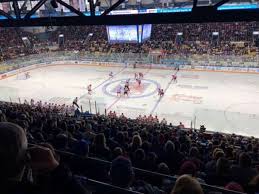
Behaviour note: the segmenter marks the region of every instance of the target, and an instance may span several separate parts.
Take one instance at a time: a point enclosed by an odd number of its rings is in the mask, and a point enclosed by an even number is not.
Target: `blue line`
[[[164,96],[161,96],[163,97],[160,97],[158,101],[157,101],[155,105],[151,111],[150,115],[151,114],[153,114],[160,102]],[[165,89],[164,94],[165,95],[166,92],[170,86],[173,80],[171,78],[171,81],[170,81]],[[175,74],[176,76],[179,71],[176,71]]]
[[[96,89],[106,82],[112,79],[117,75],[126,69],[126,67],[124,67],[124,68],[120,70],[120,71],[113,75],[113,77],[110,77],[102,82],[100,84],[93,88],[94,91]]]
[[[153,114],[160,102],[164,96],[162,96],[163,97],[160,97],[158,101],[157,101],[155,105],[151,111],[150,115],[151,114]],[[165,96],[165,94],[167,90],[170,86],[173,80],[171,80],[168,84],[166,88],[165,89],[164,94]]]

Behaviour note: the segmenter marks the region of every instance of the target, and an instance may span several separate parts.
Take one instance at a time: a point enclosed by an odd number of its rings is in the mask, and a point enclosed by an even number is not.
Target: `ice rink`
[[[100,67],[72,64],[74,65],[67,65],[49,66],[29,71],[31,76],[29,79],[22,79],[20,75],[7,78],[0,81],[0,100],[11,101],[18,102],[19,97],[21,100],[33,98],[39,100],[55,103],[64,104],[62,103],[71,104],[76,95],[80,98],[79,105],[83,106],[84,111],[89,110],[91,105],[91,110],[94,114],[96,110],[103,114],[105,109],[115,111],[119,114],[123,112],[127,116],[135,118],[140,114],[148,116],[150,114],[156,115],[161,119],[166,118],[168,122],[171,122],[176,125],[181,121],[186,127],[190,127],[191,123],[198,128],[203,123],[208,130],[259,137],[259,74],[206,72],[188,71],[180,71],[177,73],[178,79],[177,83],[171,82],[171,76],[175,71],[156,69],[137,69],[121,67]],[[123,85],[129,77],[131,91],[128,97],[116,97],[116,89],[119,85]],[[140,72],[144,73],[144,79],[139,87],[134,79],[134,72]],[[157,94],[157,87],[162,87],[165,91],[164,97],[160,98]],[[92,84],[93,91],[92,95],[88,95],[86,88],[88,84]],[[109,79],[109,72],[114,72],[114,77]]]

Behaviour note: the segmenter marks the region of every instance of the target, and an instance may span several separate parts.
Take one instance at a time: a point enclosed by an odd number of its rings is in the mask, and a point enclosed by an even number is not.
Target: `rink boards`
[[[150,114],[157,115],[160,119],[164,118],[176,125],[181,121],[188,127],[192,125],[197,128],[203,124],[210,130],[228,133],[235,133],[245,135],[251,135],[259,137],[258,129],[259,123],[259,102],[258,98],[259,92],[259,73],[257,68],[248,68],[204,66],[198,66],[194,68],[190,66],[182,66],[178,74],[178,83],[170,83],[171,74],[176,72],[172,67],[161,65],[140,65],[134,70],[131,65],[119,63],[94,63],[90,61],[56,61],[52,63],[43,63],[32,65],[8,72],[0,75],[0,100],[14,101],[18,103],[17,98],[23,99],[28,98],[42,99],[48,102],[61,103],[70,103],[76,95],[81,98],[79,102],[83,105],[84,110],[90,110],[94,113],[99,110],[102,114],[107,109],[118,112],[118,114],[124,113],[128,116],[134,118],[141,114]],[[133,87],[133,93],[128,97],[117,98],[114,91],[117,86],[124,83],[126,78],[134,76],[134,72],[145,72],[143,88]],[[31,70],[31,78],[27,80],[16,80],[15,75],[26,72]],[[93,87],[96,87],[93,96],[86,95],[86,83],[93,83]],[[160,84],[166,91],[165,96],[161,99],[158,98],[156,91]],[[117,74],[111,81],[108,76],[110,70]],[[98,104],[95,111],[94,101]],[[71,81],[66,79],[71,77]],[[10,93],[11,99],[8,98]]]
[[[48,67],[48,66],[65,65],[84,65],[95,66],[114,67],[118,67],[123,66],[132,67],[133,69],[133,65],[131,64],[104,62],[82,61],[76,61],[72,60],[74,61],[57,61],[49,63],[43,63],[31,65],[14,70],[11,71],[6,73],[0,74],[0,80],[3,79],[16,75],[19,73],[21,73],[39,68]],[[199,66],[181,65],[180,68],[181,70],[192,71],[218,72],[239,73],[252,73],[259,74],[259,68],[251,67],[229,67],[213,66],[207,65],[209,66]],[[137,64],[137,68],[143,68],[162,69],[166,69],[171,70],[174,68],[173,67],[169,65],[159,64]]]

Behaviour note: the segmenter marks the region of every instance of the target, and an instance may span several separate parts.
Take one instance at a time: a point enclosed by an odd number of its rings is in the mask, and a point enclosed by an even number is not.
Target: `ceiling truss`
[[[197,6],[198,0],[193,0],[193,7],[191,12],[167,13],[132,14],[128,15],[109,15],[109,13],[123,3],[126,0],[119,0],[107,9],[99,16],[95,16],[95,9],[99,2],[98,0],[94,4],[93,0],[88,0],[90,5],[90,16],[87,16],[62,0],[52,0],[70,10],[75,16],[45,17],[36,18],[32,17],[48,0],[38,0],[36,5],[31,8],[26,14],[22,16],[21,13],[29,0],[19,0],[24,2],[20,8],[17,0],[1,0],[0,2],[10,2],[12,6],[14,14],[7,13],[0,9],[0,15],[4,16],[7,19],[0,20],[0,26],[5,27],[34,26],[51,26],[74,25],[120,25],[143,24],[172,23],[191,23],[214,22],[224,22],[247,21],[259,21],[259,9],[241,10],[224,10],[218,11],[217,8],[222,5],[228,2],[230,0],[223,0],[212,6]]]

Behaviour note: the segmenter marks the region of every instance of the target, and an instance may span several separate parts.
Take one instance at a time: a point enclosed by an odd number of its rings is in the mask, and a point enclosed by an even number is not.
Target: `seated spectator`
[[[246,188],[248,184],[257,174],[258,173],[256,169],[254,168],[252,168],[252,161],[250,157],[247,153],[244,152],[239,155],[239,165],[233,165],[231,168],[231,169],[233,180],[240,184],[245,188]]]
[[[247,190],[249,194],[259,193],[259,175],[257,175],[257,176],[253,178],[250,182]]]
[[[103,133],[102,133],[95,135],[94,143],[90,150],[90,151],[93,155],[93,156],[103,159],[110,160],[111,156],[111,154],[110,150],[106,145],[106,139]]]
[[[166,163],[169,168],[171,172],[175,172],[175,162],[176,164],[175,160],[176,160],[173,156],[175,150],[175,146],[173,142],[171,141],[167,141],[164,146],[163,154],[162,158],[163,157],[162,161],[164,161]]]
[[[170,170],[168,166],[164,163],[160,163],[158,166],[158,168],[157,172],[162,174],[169,175],[170,175]]]
[[[151,150],[151,145],[148,141],[144,141],[142,145],[142,149],[146,152],[144,153],[149,153]]]
[[[4,114],[2,110],[0,110],[0,122],[5,122],[6,120],[5,114]]]
[[[171,173],[173,174],[177,173],[181,164],[183,160],[183,155],[177,150],[175,145],[172,141],[168,140],[164,146],[164,150],[162,158],[162,161],[166,163],[170,169]]]
[[[83,136],[85,140],[91,143],[94,141],[95,134],[92,130],[92,125],[90,124],[86,124],[86,125],[83,132]]]
[[[225,189],[233,191],[235,191],[239,192],[244,193],[244,190],[241,185],[238,185],[240,184],[233,182],[228,183],[225,187]]]
[[[133,183],[134,177],[134,173],[131,162],[130,160],[124,157],[120,156],[118,157],[112,161],[110,172],[111,180],[113,185],[123,188],[130,188],[132,181]]]
[[[114,148],[112,156],[113,160],[114,159],[118,157],[123,155],[123,150],[119,147],[115,147],[117,148]]]
[[[212,160],[211,160],[208,162],[207,163],[205,166],[205,173],[208,175],[215,174],[216,172],[216,164],[217,160],[221,157],[224,157],[225,155],[222,149],[217,148],[215,149],[214,150],[212,156]]]
[[[78,155],[83,157],[87,157],[89,153],[89,146],[87,142],[88,141],[83,140],[85,139],[82,139],[78,140],[75,144],[73,149],[73,153],[74,153]]]
[[[207,176],[206,183],[208,184],[220,186],[224,186],[232,180],[230,169],[230,165],[228,160],[224,158],[220,158],[217,160],[216,167],[216,172],[215,174],[211,174]]]
[[[68,138],[66,134],[62,133],[58,134],[55,138],[53,142],[54,147],[59,150],[65,151],[69,151],[68,144]]]
[[[172,189],[173,184],[173,180],[169,178],[160,178],[156,180],[156,181],[159,186],[159,188],[160,188],[167,193],[171,193],[170,192]],[[158,169],[157,172],[161,174],[168,175],[170,175],[170,171],[168,167],[165,163],[161,163],[158,165]]]
[[[195,177],[197,172],[197,168],[195,164],[196,163],[194,163],[190,161],[188,161],[184,162],[181,166],[179,171],[179,175],[183,175],[185,174]]]
[[[114,145],[117,144],[116,146],[120,146],[124,151],[128,149],[128,143],[127,145],[125,134],[121,131],[119,131],[116,135],[116,136],[113,142]],[[113,145],[110,145],[111,150],[112,148],[111,146]]]
[[[142,140],[140,136],[138,135],[134,135],[132,139],[132,143],[130,145],[130,150],[131,152],[135,152],[138,148],[141,148],[142,144]]]
[[[36,184],[38,185],[33,184],[25,178],[29,176],[24,172],[27,172],[26,167],[31,167],[33,175],[41,173],[48,174],[48,181],[44,181],[44,192],[49,193],[65,193],[69,194],[76,193],[86,193],[85,189],[71,176],[71,172],[61,166],[58,161],[55,157],[55,155],[51,149],[47,147],[36,147],[28,148],[27,140],[25,132],[22,128],[15,124],[7,122],[1,122],[0,125],[0,177],[1,181],[0,185],[1,189],[1,193],[16,194],[16,193],[23,194],[30,194],[40,193],[43,191],[42,185]]]
[[[203,165],[202,161],[200,159],[200,153],[197,147],[191,147],[190,151],[189,152],[189,160],[193,162],[196,166],[198,171],[202,169]]]
[[[134,167],[144,169],[145,167],[146,154],[145,153],[143,149],[137,149],[134,153],[133,155],[132,162],[134,166]]]
[[[156,153],[152,152],[149,152],[146,157],[146,162],[145,169],[152,171],[155,171],[157,168],[157,161],[158,157],[157,157]]]
[[[172,191],[171,194],[203,194],[203,191],[199,183],[196,179],[191,177],[192,176],[187,175],[183,175],[178,178]]]

